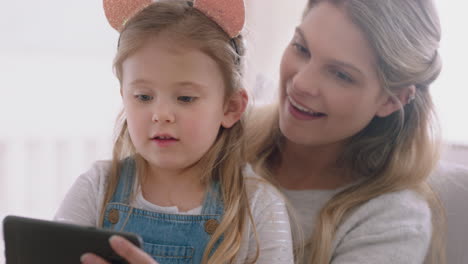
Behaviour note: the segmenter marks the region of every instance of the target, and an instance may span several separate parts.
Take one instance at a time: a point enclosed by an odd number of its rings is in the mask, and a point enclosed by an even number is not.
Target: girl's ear
[[[242,115],[246,109],[248,101],[248,96],[245,90],[242,89],[242,90],[238,92],[231,96],[227,102],[224,109],[224,116],[222,121],[221,124],[224,128],[229,128],[233,126],[237,121],[239,121]]]
[[[384,102],[376,112],[376,116],[381,117],[385,117],[403,108],[403,106],[409,103],[415,98],[416,88],[414,85],[411,85],[400,89],[395,95],[396,96],[387,96],[386,100]]]

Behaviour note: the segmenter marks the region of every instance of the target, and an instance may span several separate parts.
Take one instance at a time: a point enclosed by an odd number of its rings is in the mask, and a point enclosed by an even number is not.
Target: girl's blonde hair
[[[372,199],[386,193],[407,189],[415,190],[426,198],[432,211],[433,233],[430,251],[426,259],[436,263],[445,263],[444,215],[440,201],[427,183],[427,179],[439,159],[439,135],[433,103],[429,91],[429,86],[438,76],[441,70],[441,60],[437,51],[441,35],[439,22],[436,10],[431,0],[309,0],[304,16],[316,5],[322,2],[332,3],[345,11],[353,23],[363,31],[377,58],[377,70],[382,88],[397,101],[395,95],[398,90],[413,85],[417,88],[415,99],[400,110],[384,118],[375,117],[364,129],[350,139],[344,151],[339,158],[336,165],[348,169],[363,180],[359,183],[336,194],[322,209],[317,219],[315,228],[307,249],[311,254],[308,263],[329,263],[332,256],[332,244],[337,228],[355,208]],[[272,171],[280,159],[280,154],[284,139],[278,126],[278,110],[275,106],[256,116],[248,129],[250,159],[256,172],[272,178]],[[265,132],[267,127],[273,128],[269,132]]]
[[[221,70],[225,84],[225,103],[236,93],[241,91],[243,87],[242,77],[244,48],[242,36],[231,39],[218,25],[186,1],[169,0],[156,2],[141,11],[128,21],[120,36],[118,49],[114,62],[114,69],[117,77],[122,85],[122,63],[149,40],[165,33],[164,36],[170,36],[176,45],[200,50],[212,58],[217,64]],[[203,258],[202,263],[233,263],[240,248],[242,235],[246,227],[246,221],[250,221],[253,227],[255,237],[257,237],[246,191],[242,168],[245,163],[244,153],[245,149],[243,120],[241,120],[229,129],[221,128],[213,145],[199,162],[203,168],[202,183],[208,185],[215,180],[220,182],[224,213],[222,220],[206,247]],[[112,197],[118,182],[122,159],[132,155],[136,161],[138,184],[142,182],[147,165],[146,161],[137,153],[129,135],[125,114],[121,112],[118,119],[117,129],[118,133],[114,144],[112,165],[107,184],[103,207],[99,222],[103,222],[105,207]],[[217,249],[213,250],[216,242],[223,238]],[[257,253],[253,262],[259,257],[257,239]]]

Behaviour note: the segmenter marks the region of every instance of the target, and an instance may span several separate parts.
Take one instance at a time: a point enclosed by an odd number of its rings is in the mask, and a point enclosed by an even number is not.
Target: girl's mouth
[[[154,140],[178,140],[174,138],[169,136],[157,136],[152,138]]]
[[[167,147],[179,141],[179,139],[173,137],[168,135],[161,135],[159,136],[154,136],[154,137],[150,139],[158,145],[158,146],[163,147]]]

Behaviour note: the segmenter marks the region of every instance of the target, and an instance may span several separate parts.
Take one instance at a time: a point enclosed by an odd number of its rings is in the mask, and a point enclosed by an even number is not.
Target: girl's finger
[[[119,236],[111,236],[110,241],[111,246],[116,252],[116,253],[125,259],[132,264],[157,264],[157,262],[150,256],[141,249],[137,247],[133,244],[127,240]]]

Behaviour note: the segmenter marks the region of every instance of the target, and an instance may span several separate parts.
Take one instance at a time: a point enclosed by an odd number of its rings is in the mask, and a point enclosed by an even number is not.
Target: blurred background
[[[121,107],[118,83],[112,72],[112,62],[116,47],[118,35],[108,24],[103,12],[101,1],[28,0],[24,1],[0,1],[0,218],[12,214],[51,219],[62,198],[75,179],[89,168],[95,160],[110,158],[114,120]],[[468,111],[468,88],[465,71],[468,60],[468,37],[466,33],[468,2],[459,2],[436,0],[440,13],[443,31],[443,38],[440,51],[444,62],[443,72],[432,88],[444,135],[444,140],[447,146],[443,158],[447,160],[468,165],[468,127],[466,123]],[[248,55],[247,83],[257,103],[268,102],[275,98],[279,62],[283,50],[292,36],[295,27],[299,22],[305,0],[282,1],[278,0],[246,0],[247,14],[246,38],[249,50]]]

